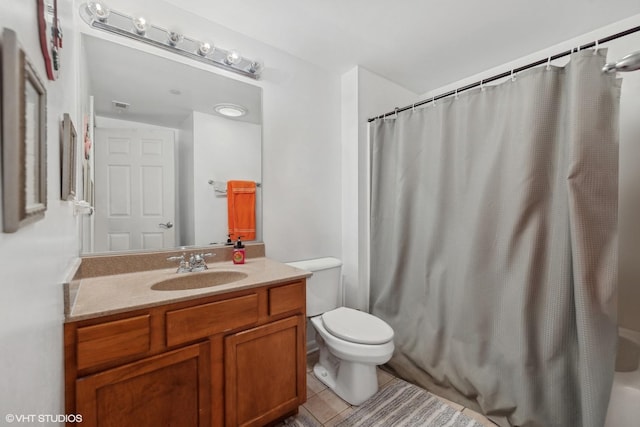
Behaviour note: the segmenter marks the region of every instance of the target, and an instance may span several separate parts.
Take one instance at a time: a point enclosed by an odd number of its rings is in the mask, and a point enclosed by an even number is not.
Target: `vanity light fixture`
[[[230,50],[227,54],[226,59],[225,57],[224,62],[228,65],[237,65],[241,60],[242,59],[239,53],[235,50]]]
[[[193,59],[236,73],[255,79],[259,79],[264,67],[262,61],[241,56],[237,51],[230,49],[223,49],[206,42],[197,40],[153,24],[149,24],[142,16],[135,17],[110,9],[103,1],[89,1],[80,6],[80,16],[90,27],[129,38]]]
[[[233,104],[218,104],[214,106],[214,110],[219,114],[229,117],[234,117],[234,118],[243,116],[247,114],[247,109],[239,105]]]
[[[259,75],[262,71],[264,67],[263,61],[259,59],[255,59],[250,65],[248,71],[252,73],[257,74]]]
[[[148,27],[148,24],[144,17],[140,17],[132,19],[133,25],[136,33],[141,36],[145,35],[146,32]]]
[[[172,31],[169,31],[167,37],[167,42],[170,45],[175,47],[176,45],[182,41],[183,37],[182,35],[176,32]]]
[[[205,57],[212,51],[213,47],[212,45],[206,42],[202,42],[198,48],[197,52],[200,56]]]
[[[105,22],[110,14],[110,9],[100,1],[92,1],[87,3],[87,7],[92,15],[100,22]]]

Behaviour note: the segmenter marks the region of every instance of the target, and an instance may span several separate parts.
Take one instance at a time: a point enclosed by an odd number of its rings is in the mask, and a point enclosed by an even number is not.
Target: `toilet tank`
[[[287,264],[293,267],[309,271],[313,273],[312,277],[307,278],[306,293],[306,304],[307,316],[312,317],[341,306],[341,268],[342,262],[338,258],[327,257],[287,263]]]

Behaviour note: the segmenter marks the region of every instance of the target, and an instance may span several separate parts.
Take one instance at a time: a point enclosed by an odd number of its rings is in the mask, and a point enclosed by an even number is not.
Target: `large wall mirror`
[[[226,243],[228,218],[226,183],[235,180],[255,182],[256,240],[262,240],[262,192],[261,188],[262,130],[262,89],[254,85],[225,77],[210,71],[83,33],[80,71],[83,123],[77,134],[86,152],[82,161],[84,197],[94,204],[94,213],[83,220],[83,253],[168,249],[179,247],[222,244]],[[240,116],[225,116],[216,111],[216,105],[239,105],[245,114]]]

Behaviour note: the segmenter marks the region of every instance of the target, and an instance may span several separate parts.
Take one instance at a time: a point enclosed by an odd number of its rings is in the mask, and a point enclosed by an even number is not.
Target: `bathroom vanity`
[[[207,426],[263,426],[294,413],[306,398],[305,284],[308,273],[262,257],[250,259],[243,266],[235,266],[229,261],[209,263],[209,271],[178,274],[172,268],[81,278],[69,284],[67,316],[64,331],[65,350],[66,414],[82,414],[84,425],[137,426],[154,425]],[[220,275],[216,271],[245,273],[246,277],[204,288],[167,290],[157,284],[169,283],[178,288],[185,283],[204,282]]]

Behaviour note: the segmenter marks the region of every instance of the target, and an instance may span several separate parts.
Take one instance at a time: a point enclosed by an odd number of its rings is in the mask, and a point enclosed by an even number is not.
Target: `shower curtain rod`
[[[631,34],[640,31],[640,26],[638,26],[612,35],[578,47],[577,50],[575,48],[517,68],[511,70],[467,85],[462,87],[415,103],[401,108],[397,108],[393,111],[368,119],[369,123],[379,119],[383,119],[387,116],[396,114],[446,97],[457,94],[462,92],[515,74],[523,71],[569,55],[575,51],[587,49]]]

